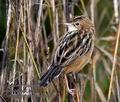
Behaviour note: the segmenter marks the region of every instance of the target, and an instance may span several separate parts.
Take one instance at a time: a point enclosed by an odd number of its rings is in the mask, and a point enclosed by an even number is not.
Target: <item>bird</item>
[[[76,73],[82,70],[86,64],[90,62],[92,53],[93,53],[94,46],[95,34],[95,29],[94,25],[91,20],[87,16],[83,15],[79,16],[75,16],[72,20],[67,23],[64,23],[67,27],[68,28],[65,34],[60,38],[54,51],[53,50],[53,54],[50,65],[48,68],[47,72],[43,74],[44,75],[40,78],[39,83],[40,87],[45,87],[56,78],[62,73],[64,73],[64,75],[71,73]],[[72,92],[72,89],[69,88],[68,83],[66,80],[67,84],[67,86],[68,92]]]

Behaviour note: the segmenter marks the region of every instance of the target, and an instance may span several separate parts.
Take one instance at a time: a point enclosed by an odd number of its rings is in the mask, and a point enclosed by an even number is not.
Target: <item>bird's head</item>
[[[73,17],[75,18],[68,23],[66,23],[64,24],[68,26],[68,32],[75,31],[75,30],[79,30],[88,28],[88,29],[95,26],[93,24],[91,21],[87,16],[82,15],[80,16]]]

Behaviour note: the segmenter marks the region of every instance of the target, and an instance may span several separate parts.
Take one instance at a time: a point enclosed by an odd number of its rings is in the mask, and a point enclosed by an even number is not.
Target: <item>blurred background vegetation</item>
[[[120,46],[119,42],[120,28],[120,24],[119,20],[120,16],[120,0],[0,0],[0,102],[62,102],[120,102]],[[71,96],[66,90],[64,83],[63,74],[47,87],[45,88],[40,88],[38,84],[37,84],[40,77],[47,69],[51,60],[52,53],[59,39],[66,31],[66,29],[63,23],[67,22],[71,19],[71,15],[73,17],[77,15],[87,15],[92,21],[95,25],[96,33],[95,46],[91,64],[88,64],[77,76],[77,82],[75,82],[72,74],[68,75],[69,84],[71,88],[75,88],[76,92],[75,96]]]

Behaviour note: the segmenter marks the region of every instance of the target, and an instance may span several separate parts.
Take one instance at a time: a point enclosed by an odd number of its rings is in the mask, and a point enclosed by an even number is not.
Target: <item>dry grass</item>
[[[120,30],[120,25],[119,18],[120,6],[118,0],[70,0],[10,0],[5,0],[8,1],[5,5],[7,5],[6,10],[7,15],[6,34],[4,39],[2,43],[1,52],[3,51],[3,57],[0,63],[0,102],[4,101],[5,102],[41,102],[120,102],[120,46],[119,42]],[[47,69],[51,60],[52,53],[60,37],[60,36],[64,34],[66,30],[63,24],[64,22],[68,22],[71,16],[80,15],[83,14],[88,15],[95,24],[96,32],[96,38],[94,51],[91,63],[86,66],[83,71],[76,75],[77,81],[74,80],[74,75],[68,75],[68,80],[71,88],[75,88],[76,92],[74,97],[67,93],[64,83],[63,75],[53,81],[48,87],[44,88],[40,88],[38,84],[37,84],[40,77]]]

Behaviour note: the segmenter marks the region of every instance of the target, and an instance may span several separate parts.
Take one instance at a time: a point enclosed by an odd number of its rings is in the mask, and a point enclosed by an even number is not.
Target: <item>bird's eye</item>
[[[76,23],[77,27],[79,24],[80,23]]]

